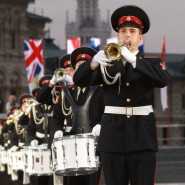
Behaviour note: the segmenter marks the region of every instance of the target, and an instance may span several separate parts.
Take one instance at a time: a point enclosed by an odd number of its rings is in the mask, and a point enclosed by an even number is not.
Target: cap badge
[[[125,19],[128,21],[132,20],[131,19],[131,17],[129,16]]]

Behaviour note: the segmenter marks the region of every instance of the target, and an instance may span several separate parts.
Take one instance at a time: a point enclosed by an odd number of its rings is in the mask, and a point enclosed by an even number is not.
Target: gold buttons
[[[130,98],[127,98],[126,101],[129,102],[131,101]]]
[[[129,86],[131,84],[128,82],[126,82],[126,86]]]

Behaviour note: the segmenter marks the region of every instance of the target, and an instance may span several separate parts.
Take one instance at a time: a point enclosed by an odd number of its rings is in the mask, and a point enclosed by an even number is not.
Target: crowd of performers
[[[150,27],[150,23],[148,15],[141,8],[132,5],[128,5],[119,8],[112,13],[111,22],[113,28],[117,33],[118,43],[115,47],[114,43],[106,46],[107,50],[101,50],[97,53],[92,48],[83,47],[75,49],[70,55],[66,55],[61,58],[59,62],[59,68],[54,72],[53,76],[44,76],[39,83],[40,87],[34,90],[32,96],[28,95],[22,95],[19,99],[20,108],[15,108],[8,116],[7,123],[1,125],[0,154],[0,174],[1,184],[3,178],[11,177],[11,183],[38,185],[59,185],[63,182],[64,185],[99,185],[102,168],[106,185],[153,185],[155,180],[156,158],[156,154],[158,147],[155,116],[153,108],[154,96],[154,88],[164,88],[170,81],[170,76],[160,58],[148,57],[139,52],[138,45],[143,38],[143,34],[147,33]]]
[[[0,150],[0,177],[2,185],[9,184],[28,184],[35,185],[39,184],[52,185],[52,184],[59,185],[63,183],[65,185],[98,185],[100,182],[100,176],[101,170],[100,165],[100,161],[98,153],[98,137],[100,129],[100,123],[104,108],[102,86],[87,87],[82,89],[74,84],[72,79],[73,75],[80,64],[92,58],[97,53],[94,49],[86,47],[82,47],[73,51],[71,55],[67,54],[59,60],[59,67],[53,75],[47,75],[42,77],[39,82],[39,88],[32,90],[32,95],[24,94],[19,97],[19,107],[12,108],[6,120],[1,123]],[[7,180],[2,181],[3,177]]]

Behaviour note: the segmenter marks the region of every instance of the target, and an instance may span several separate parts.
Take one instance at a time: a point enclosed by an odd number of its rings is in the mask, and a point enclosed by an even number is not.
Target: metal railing
[[[185,145],[185,124],[157,124],[156,127],[157,127],[158,137],[159,144],[162,145],[177,146],[181,146]]]

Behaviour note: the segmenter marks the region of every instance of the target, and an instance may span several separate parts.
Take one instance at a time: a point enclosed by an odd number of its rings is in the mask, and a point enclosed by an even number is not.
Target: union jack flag
[[[38,87],[39,82],[40,78],[44,75],[44,66],[43,51],[42,40],[32,39],[28,40],[24,40],[24,52],[26,68],[27,75],[27,79],[29,86],[30,93],[31,93],[33,89]]]

